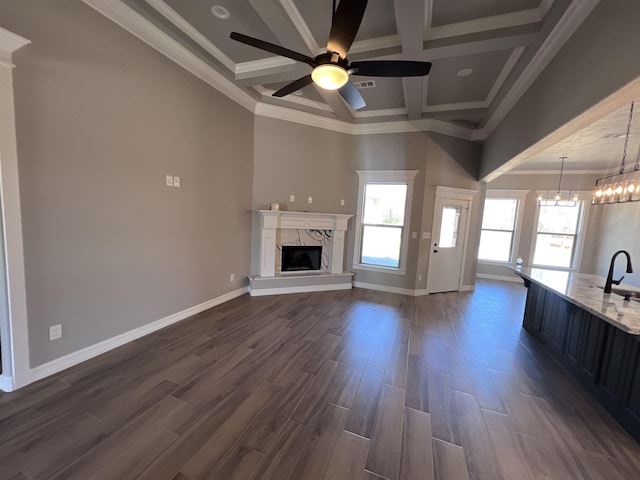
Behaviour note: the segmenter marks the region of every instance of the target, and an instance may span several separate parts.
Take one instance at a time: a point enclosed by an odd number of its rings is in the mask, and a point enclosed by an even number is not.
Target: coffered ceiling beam
[[[284,10],[280,0],[249,0],[249,2],[256,12],[262,19],[272,32],[282,46],[306,55],[313,57],[318,53],[310,51],[308,47],[301,37],[291,20]]]
[[[426,2],[423,0],[395,0],[394,5],[395,9],[396,27],[401,40],[403,57],[413,59],[417,58],[422,53],[423,47],[425,9]],[[409,120],[416,120],[420,118],[422,113],[422,109],[423,89],[424,83],[422,78],[411,77],[413,78],[403,78],[403,84],[404,98]]]

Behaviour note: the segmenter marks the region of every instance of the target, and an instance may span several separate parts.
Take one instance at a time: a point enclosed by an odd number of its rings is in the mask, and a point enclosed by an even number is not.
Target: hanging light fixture
[[[632,102],[630,109],[622,159],[619,173],[597,179],[592,197],[592,205],[598,205],[623,203],[640,201],[640,148],[639,148],[634,169],[625,173],[627,151],[634,108],[634,102]]]
[[[566,158],[568,157],[564,156],[560,158],[561,162],[560,177],[559,175],[558,187],[556,191],[549,190],[543,191],[538,191],[538,206],[544,206],[575,207],[579,200],[579,196],[577,192],[565,191],[566,196],[563,199],[563,192],[561,188],[564,165]]]

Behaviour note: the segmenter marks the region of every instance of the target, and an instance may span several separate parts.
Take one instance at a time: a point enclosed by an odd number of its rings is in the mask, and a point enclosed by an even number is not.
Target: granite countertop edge
[[[606,294],[597,286],[605,284],[605,279],[597,275],[537,268],[524,268],[509,267],[515,274],[539,285],[556,294],[562,298],[627,333],[634,335],[640,335],[640,303],[634,300],[626,301],[620,296],[616,294]],[[553,284],[555,280],[561,282],[566,276],[566,284],[564,290]]]

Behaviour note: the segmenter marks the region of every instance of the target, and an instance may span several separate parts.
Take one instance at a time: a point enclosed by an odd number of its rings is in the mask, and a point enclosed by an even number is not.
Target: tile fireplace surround
[[[260,247],[259,274],[250,277],[250,295],[255,296],[319,291],[351,289],[353,273],[343,271],[345,234],[348,222],[352,215],[285,211],[257,210],[260,220]],[[331,237],[326,254],[328,259],[328,271],[317,271],[286,273],[276,272],[276,255],[280,255],[280,251],[277,247],[277,240],[278,230],[331,230]]]

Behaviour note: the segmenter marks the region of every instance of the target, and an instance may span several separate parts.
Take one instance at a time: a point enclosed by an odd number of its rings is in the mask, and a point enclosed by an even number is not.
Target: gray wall
[[[0,2],[0,25],[34,42],[16,53],[14,79],[20,182],[22,205],[31,366],[35,366],[219,296],[245,285],[249,269],[253,141],[253,114],[205,84],[79,1],[57,1],[21,0]],[[60,323],[63,327],[63,339],[48,342],[48,326]],[[181,189],[164,186],[166,173],[182,177]],[[231,272],[236,273],[237,282],[228,282]]]
[[[640,30],[637,25],[640,14],[640,2],[625,0],[602,0],[535,81],[486,141],[484,145],[480,178],[483,178],[563,125],[640,76],[640,62],[634,61],[637,56],[637,47],[640,43]]]
[[[529,191],[522,206],[524,208],[522,222],[520,238],[515,250],[515,258],[519,257],[523,258],[525,267],[531,263],[531,248],[536,227],[535,222],[537,203],[537,190],[556,189],[558,176],[554,174],[506,174],[487,184],[488,191],[493,189],[520,190]],[[587,227],[584,233],[585,241],[579,271],[585,273],[595,273],[594,254],[598,249],[600,230],[600,207],[594,207],[590,205],[590,198],[582,198],[587,201]],[[598,175],[572,174],[564,174],[561,188],[590,192]],[[505,265],[486,263],[479,263],[477,273],[482,274],[516,277]]]
[[[412,290],[425,288],[428,261],[429,241],[420,240],[422,231],[431,231],[436,185],[480,190],[480,184],[474,179],[479,157],[479,146],[473,143],[441,135],[422,132],[353,136],[258,116],[255,123],[253,207],[266,209],[271,202],[279,202],[282,209],[318,212],[346,213],[355,215],[357,207],[358,178],[355,170],[418,170],[414,183],[410,230],[418,232],[418,239],[409,239],[407,272],[405,276],[357,270],[355,281]],[[464,284],[473,284],[475,273],[475,246],[477,242],[477,222],[472,222],[470,229],[468,264],[464,277]],[[351,219],[347,237],[345,268],[351,271],[355,223]],[[258,241],[257,233],[258,222],[254,218],[253,254],[252,271],[257,273]],[[289,203],[289,194],[294,194],[297,202]],[[306,203],[309,196],[313,198],[313,204]],[[345,207],[340,206],[340,199],[345,199]],[[417,281],[418,274],[423,276],[422,282]],[[473,206],[478,209],[479,199]]]

